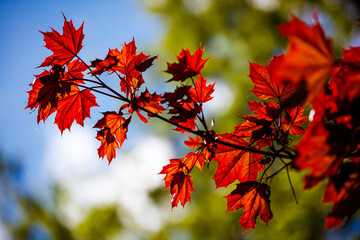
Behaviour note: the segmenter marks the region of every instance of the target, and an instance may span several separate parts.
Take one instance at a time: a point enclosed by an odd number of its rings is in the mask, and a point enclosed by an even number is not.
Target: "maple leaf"
[[[184,141],[185,145],[191,148],[196,148],[203,145],[202,144],[200,141],[199,137],[197,136],[194,137],[196,138],[191,138],[190,136],[188,141]]]
[[[258,146],[263,146],[271,144],[271,136],[275,130],[272,125],[274,121],[278,118],[281,112],[279,107],[277,103],[273,102],[267,102],[261,103],[257,101],[249,102],[249,109],[255,113],[252,115],[245,115],[241,116],[245,121],[235,127],[233,134],[240,136],[249,137],[251,143],[256,142]]]
[[[41,89],[44,85],[41,82],[39,78],[39,77],[44,76],[49,74],[49,72],[45,70],[44,72],[39,75],[35,76],[36,77],[33,82],[34,83],[29,84],[29,85],[32,89],[29,91],[26,92],[29,94],[28,99],[28,103],[26,107],[24,109],[29,108],[32,110],[38,107],[39,107],[40,103],[38,100],[38,94]]]
[[[171,183],[171,189],[170,191],[173,196],[172,203],[172,208],[178,205],[179,201],[183,207],[184,207],[187,202],[191,202],[190,196],[193,191],[196,191],[193,187],[193,183],[190,175],[186,175],[182,172],[177,172],[176,174],[175,172],[173,179]]]
[[[91,61],[91,65],[90,66],[95,69],[90,72],[93,75],[100,75],[105,72],[108,71],[109,73],[113,73],[114,72],[113,67],[117,65],[116,58],[115,58],[109,55],[111,50],[109,50],[109,54],[107,56],[104,60],[98,59]]]
[[[78,59],[76,59],[68,64],[67,67],[67,72],[64,73],[64,78],[62,79],[63,81],[72,82],[78,84],[82,84],[85,82],[82,80],[84,76],[83,72],[88,69],[86,65],[81,61]]]
[[[281,111],[278,104],[277,103],[272,101],[270,102],[264,102],[262,103],[258,101],[252,101],[250,102],[249,103],[249,110],[253,111],[255,113],[252,116],[258,119],[264,119],[271,122],[278,118],[281,112]]]
[[[48,75],[49,73],[48,71],[44,71],[43,73],[37,76],[36,77],[33,83],[29,85],[33,88],[27,93],[29,94],[28,101],[28,105],[24,109],[29,108],[32,110],[38,108],[37,123],[39,123],[42,119],[45,123],[45,121],[50,115],[56,111],[56,107],[52,105],[49,103],[41,105],[41,103],[38,99],[39,92],[44,85],[40,82],[39,77],[43,75]],[[57,106],[57,101],[56,104]]]
[[[56,111],[59,98],[70,91],[70,85],[62,81],[64,74],[64,69],[58,65],[54,65],[50,71],[45,70],[40,74],[35,76],[36,78],[32,84],[30,84],[32,90],[28,91],[29,96],[27,108],[33,109],[38,108],[37,122],[39,123],[42,119],[45,123],[45,121],[50,115]]]
[[[98,149],[98,153],[99,157],[104,158],[106,155],[109,163],[110,164],[112,160],[113,159],[116,157],[116,148],[120,148],[118,142],[114,136],[111,132],[109,128],[104,128],[100,130],[97,133],[96,139],[100,141],[101,143],[100,147]]]
[[[203,166],[204,161],[205,163],[205,159],[203,155],[204,154],[202,154],[198,152],[189,152],[182,160],[182,162],[186,165],[188,173],[189,172],[193,169],[194,165],[195,166],[201,170],[202,170]]]
[[[249,62],[250,68],[250,72],[249,76],[254,84],[254,88],[250,91],[255,94],[255,96],[260,98],[264,100],[272,99],[276,98],[283,99],[289,96],[292,91],[292,87],[290,83],[285,83],[280,81],[274,74],[274,70],[277,67],[278,63],[282,61],[284,54],[277,56],[272,58],[269,64],[265,67],[258,64]]]
[[[120,110],[127,109],[130,114],[134,113],[135,111],[138,116],[144,123],[148,122],[147,118],[140,113],[141,110],[145,109],[149,111],[150,112],[147,112],[148,117],[152,117],[154,114],[161,113],[165,110],[160,104],[161,102],[161,95],[155,94],[157,93],[150,94],[147,89],[145,91],[141,93],[141,95],[133,99],[128,103],[121,106]]]
[[[288,109],[286,109],[286,115],[282,118],[281,125],[281,129],[283,129],[286,133],[287,131],[291,134],[295,134],[297,136],[301,134],[304,134],[305,130],[303,129],[302,124],[303,123],[309,119],[303,115],[304,110],[302,106],[296,106],[296,107]]]
[[[189,90],[191,87],[187,85],[183,85],[179,87],[178,87],[173,91],[175,92],[167,92],[162,95],[163,101],[162,99],[162,103],[164,103],[168,102],[169,107],[170,106],[177,105],[179,101],[182,101],[185,97],[188,98],[189,96]]]
[[[165,178],[164,179],[165,185],[165,189],[166,189],[171,186],[171,181],[172,183],[175,174],[179,172],[184,172],[182,173],[189,174],[195,165],[196,166],[197,166],[201,171],[203,166],[204,160],[205,160],[203,155],[198,152],[195,153],[191,152],[181,159],[170,159],[170,163],[168,165],[164,166],[162,170],[159,174],[166,174]]]
[[[261,220],[267,224],[272,218],[272,213],[270,207],[270,199],[269,201],[270,193],[270,189],[268,185],[251,181],[238,184],[237,183],[237,188],[224,198],[228,199],[227,200],[227,212],[236,210],[242,208],[243,206],[244,210],[239,223],[244,229],[244,233],[248,229],[255,227],[256,223],[256,218],[259,216]]]
[[[350,221],[352,217],[360,207],[360,203],[358,200],[360,197],[360,168],[359,164],[350,163],[346,163],[341,166],[339,173],[335,176],[330,178],[328,183],[324,192],[324,196],[323,203],[335,203],[331,211],[327,216],[325,223],[325,231],[332,227],[337,228],[342,222],[347,217],[346,224]]]
[[[70,85],[68,84],[63,83],[62,80],[64,73],[64,68],[60,67],[59,65],[55,65],[51,70],[50,72],[46,71],[42,72],[45,74],[41,74],[38,79],[43,86],[41,88],[38,93],[37,100],[40,104],[40,108],[46,108],[48,104],[52,106],[51,107],[57,108],[58,100],[59,102],[59,97],[63,96],[70,91]]]
[[[184,133],[188,131],[184,129],[185,128],[189,129],[193,130],[196,128],[196,124],[195,122],[197,118],[195,116],[194,118],[182,117],[180,117],[174,116],[170,118],[171,121],[183,127],[179,127],[178,125],[175,129],[172,130],[182,133]]]
[[[71,126],[74,120],[80,125],[83,126],[83,122],[85,118],[90,117],[90,108],[98,105],[95,100],[96,98],[89,89],[87,89],[80,91],[78,87],[74,85],[71,85],[71,90],[68,95],[66,94],[59,100],[57,108],[57,113],[55,117],[55,122],[58,126],[61,133],[66,129],[70,129]]]
[[[167,63],[168,67],[168,68],[165,72],[172,74],[174,76],[168,81],[184,81],[188,78],[198,75],[200,72],[204,67],[204,65],[208,59],[202,59],[202,55],[204,50],[201,50],[201,46],[199,46],[199,47],[194,53],[192,56],[189,50],[190,49],[185,50],[183,49],[177,57],[178,61],[178,63]]]
[[[360,47],[351,47],[348,49],[343,48],[343,55],[341,59],[339,59],[339,63],[342,64],[343,67],[349,67],[353,69],[358,71],[358,70],[360,66]]]
[[[182,159],[170,159],[170,163],[168,165],[164,166],[162,170],[159,174],[166,174],[163,180],[164,180],[165,184],[165,189],[169,188],[171,185],[171,181],[173,180],[174,174],[181,171],[186,171],[184,172],[188,173],[188,171],[185,164],[180,160]]]
[[[326,177],[334,176],[337,172],[344,158],[345,154],[349,148],[349,142],[351,139],[351,131],[343,125],[329,125],[319,121],[313,121],[309,126],[304,136],[298,144],[296,145],[297,155],[294,162],[294,167],[301,169],[311,169],[310,173],[306,176],[304,183],[304,188],[310,188],[316,185]]]
[[[203,103],[208,101],[212,99],[213,97],[210,95],[214,92],[214,88],[215,82],[214,84],[210,84],[207,86],[206,87],[207,79],[204,79],[201,74],[200,74],[199,78],[195,80],[195,87],[193,87],[189,89],[189,93],[193,101],[197,103]]]
[[[258,175],[258,171],[263,170],[263,165],[259,163],[262,159],[262,155],[260,154],[238,149],[233,147],[228,146],[219,144],[214,158],[212,159],[218,162],[218,164],[214,178],[216,184],[216,188],[222,187],[226,187],[233,182],[237,180],[241,182],[251,181],[255,181]],[[223,141],[237,146],[246,147],[250,147],[248,142],[244,138],[240,137],[230,134],[221,134],[217,135],[218,139]]]
[[[154,60],[157,59],[157,56],[153,56],[153,57],[147,59],[143,61],[137,62],[135,65],[135,69],[140,72],[144,72],[145,71],[151,66],[152,66]]]
[[[127,74],[130,71],[129,66],[131,61],[133,61],[133,60],[136,55],[136,50],[137,48],[135,42],[135,41],[134,37],[132,41],[128,43],[126,43],[125,41],[120,53],[117,49],[111,55],[117,58],[117,64],[115,69],[123,74]],[[148,57],[142,54],[141,53],[141,58],[145,59]]]
[[[166,109],[160,105],[161,101],[161,95],[155,94],[157,93],[150,94],[146,88],[145,92],[142,92],[140,96],[136,99],[138,105],[155,114],[156,113],[164,113],[162,112]],[[149,112],[148,115],[150,117],[152,116]]]
[[[96,68],[89,73],[95,75],[99,75],[106,71],[111,74],[116,72],[121,81],[120,82],[121,91],[125,93],[128,97],[129,95],[133,96],[136,91],[144,82],[142,72],[146,71],[152,64],[157,57],[156,56],[149,58],[151,56],[144,55],[143,52],[137,54],[136,51],[137,48],[135,42],[135,38],[129,43],[125,42],[120,52],[116,47],[116,49],[109,49],[107,56],[104,60],[98,59],[91,62],[91,67]]]
[[[343,57],[339,60],[340,66],[339,71],[335,74],[334,74],[329,88],[333,91],[332,95],[336,95],[337,98],[341,101],[340,105],[348,104],[352,102],[357,98],[359,98],[360,94],[360,47],[350,47],[350,50],[343,49]]]
[[[280,78],[284,83],[289,82],[295,85],[296,89],[292,96],[287,100],[287,105],[295,106],[304,103],[310,103],[320,92],[329,80],[334,62],[334,59],[332,49],[332,41],[326,37],[324,32],[319,22],[316,13],[314,16],[315,25],[309,26],[294,16],[293,15],[290,22],[282,25],[278,29],[280,34],[289,39],[290,43],[289,42],[288,52],[284,55],[284,59],[277,65],[275,73],[276,78]]]
[[[111,112],[104,112],[102,117],[94,126],[94,128],[99,128],[101,129],[98,133],[97,139],[101,141],[101,145],[98,151],[100,157],[104,158],[106,154],[110,165],[111,160],[116,157],[115,150],[116,148],[120,148],[125,140],[128,129],[128,125],[132,118],[125,119],[122,115],[113,111]]]
[[[52,55],[46,58],[44,62],[39,67],[45,67],[50,66],[56,64],[62,66],[69,63],[79,52],[83,46],[82,43],[85,35],[83,33],[83,28],[84,22],[79,29],[75,29],[71,20],[68,22],[63,14],[64,18],[63,35],[60,35],[56,30],[52,29],[52,32],[41,32],[44,36],[44,40],[46,44],[45,47],[52,51],[53,53]]]
[[[151,56],[144,55],[142,52],[138,54],[136,52],[137,48],[135,42],[134,37],[131,42],[127,43],[125,42],[120,52],[116,47],[116,49],[109,49],[108,55],[106,57],[104,61],[97,61],[93,63],[98,69],[92,72],[94,74],[100,74],[105,70],[111,73],[117,71],[118,71],[122,74],[127,75],[134,71],[140,72],[144,71],[151,66],[153,61],[158,57],[155,57],[148,58]]]

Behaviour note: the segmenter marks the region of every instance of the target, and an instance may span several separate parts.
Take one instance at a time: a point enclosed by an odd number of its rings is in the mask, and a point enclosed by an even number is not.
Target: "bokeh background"
[[[119,104],[112,99],[98,98],[99,108],[92,108],[92,119],[85,120],[85,127],[75,126],[61,135],[51,116],[46,123],[36,124],[36,113],[26,109],[29,85],[42,70],[36,68],[51,52],[43,47],[43,35],[37,31],[51,31],[51,27],[61,32],[63,22],[62,11],[78,28],[85,19],[84,33],[85,37],[80,55],[87,62],[99,58],[104,58],[109,48],[121,48],[122,44],[135,38],[138,49],[148,55],[158,55],[155,65],[145,75],[146,85],[151,92],[163,92],[171,89],[175,86],[164,82],[171,77],[163,72],[166,68],[166,61],[172,62],[183,47],[194,51],[200,44],[205,47],[205,57],[212,57],[206,65],[204,75],[212,82],[216,81],[214,98],[206,107],[207,119],[215,118],[215,130],[220,133],[233,130],[233,126],[240,122],[238,115],[247,113],[247,100],[255,97],[247,92],[253,87],[248,77],[248,60],[266,65],[272,56],[282,52],[286,47],[286,41],[277,34],[276,26],[289,20],[292,13],[308,23],[312,22],[314,11],[318,11],[319,18],[327,34],[333,37],[335,54],[341,55],[341,46],[360,45],[360,34],[357,28],[360,6],[358,0],[168,0],[40,1],[0,0],[0,64],[1,68],[0,109],[0,240],[21,239],[187,239],[360,239],[360,220],[357,214],[347,227],[323,232],[323,223],[330,206],[321,204],[322,185],[310,191],[301,191],[302,175],[296,172],[290,173],[300,204],[296,204],[285,173],[277,176],[272,183],[271,205],[275,217],[267,226],[258,219],[256,230],[249,230],[242,236],[242,229],[238,224],[241,211],[226,213],[226,200],[222,197],[231,191],[232,187],[216,190],[212,178],[216,166],[212,164],[202,172],[195,172],[193,178],[197,192],[192,195],[192,204],[171,210],[171,197],[168,190],[163,192],[162,176],[158,174],[170,158],[182,158],[187,150],[183,145],[186,136],[172,131],[170,126],[152,119],[146,126],[140,121],[133,121],[129,129],[128,139],[112,164],[98,158],[97,151],[99,144],[95,138],[96,130],[91,128],[101,116],[101,112],[118,108]],[[112,82],[111,76],[103,76],[104,81]]]

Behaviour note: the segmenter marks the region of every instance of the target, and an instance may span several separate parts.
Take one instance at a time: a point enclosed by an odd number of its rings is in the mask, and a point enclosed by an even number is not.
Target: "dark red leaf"
[[[184,81],[188,78],[198,75],[200,72],[204,67],[204,65],[208,59],[202,59],[202,55],[204,50],[201,50],[201,46],[199,46],[199,47],[195,52],[193,56],[188,49],[186,50],[182,49],[181,53],[177,56],[178,62],[179,63],[167,63],[168,67],[168,68],[165,72],[172,74],[174,76],[168,81]]]

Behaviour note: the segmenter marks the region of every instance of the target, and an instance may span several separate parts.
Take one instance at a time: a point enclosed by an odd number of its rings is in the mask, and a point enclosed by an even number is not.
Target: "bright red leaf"
[[[236,210],[242,207],[244,208],[239,224],[244,228],[244,232],[248,229],[255,227],[256,223],[256,218],[259,216],[261,220],[267,224],[272,218],[272,213],[270,207],[270,199],[269,201],[270,193],[270,189],[268,185],[262,184],[255,182],[251,181],[237,184],[237,188],[233,191],[226,197],[227,201],[227,212]]]
[[[250,72],[249,76],[254,84],[254,88],[251,90],[255,95],[255,96],[265,100],[277,98],[284,99],[289,96],[293,89],[290,83],[286,83],[282,82],[274,76],[274,70],[280,61],[281,62],[283,59],[283,55],[279,55],[272,58],[269,64],[265,67],[258,64],[249,62],[250,66]]]
[[[116,149],[119,148],[119,143],[111,132],[109,128],[104,128],[100,130],[97,133],[96,139],[100,141],[101,143],[100,147],[98,149],[98,153],[99,157],[104,158],[106,155],[110,165],[112,158],[113,160],[116,156]]]
[[[67,67],[67,72],[64,73],[64,77],[63,81],[68,81],[79,84],[83,84],[85,82],[82,80],[84,76],[83,72],[89,69],[87,67],[84,63],[78,59],[76,59],[68,64]]]
[[[315,24],[312,26],[307,26],[304,22],[293,16],[292,17],[290,22],[279,26],[279,33],[289,39],[290,43],[289,42],[288,52],[284,55],[284,59],[277,65],[275,75],[280,78],[284,83],[289,82],[296,87],[294,95],[289,100],[293,106],[303,103],[309,103],[317,96],[324,86],[329,80],[334,62],[334,58],[332,48],[332,41],[328,38],[326,38],[324,31],[319,23],[316,14],[314,18]]]
[[[189,137],[189,140],[184,142],[186,146],[190,147],[191,148],[196,148],[203,145],[202,144],[200,141],[200,138],[198,136],[194,136],[196,137],[194,138]]]
[[[44,40],[46,44],[45,47],[51,50],[53,54],[45,59],[45,61],[39,67],[43,67],[50,66],[56,64],[62,66],[69,63],[79,52],[83,46],[82,43],[85,35],[83,33],[83,23],[79,29],[75,29],[73,25],[72,20],[68,21],[66,19],[64,15],[63,35],[60,35],[56,30],[52,29],[52,32],[41,32],[44,36]]]
[[[207,79],[204,79],[201,74],[200,74],[199,78],[195,80],[195,87],[190,88],[189,91],[190,95],[194,102],[199,103],[204,103],[212,99],[213,98],[211,95],[214,91],[214,87],[215,83],[213,84],[206,85],[207,81]]]
[[[218,162],[218,164],[214,178],[216,184],[216,188],[222,187],[226,187],[238,179],[241,182],[252,181],[256,181],[259,171],[263,169],[263,165],[259,163],[262,159],[262,155],[244,150],[219,144],[214,158],[213,160]],[[231,134],[222,134],[217,136],[219,139],[227,143],[242,147],[249,147],[249,143],[241,137],[236,136]]]
[[[64,95],[58,103],[57,109],[57,113],[55,118],[55,122],[58,126],[62,133],[65,129],[70,129],[71,126],[74,120],[83,127],[83,122],[85,118],[90,117],[90,108],[98,105],[95,100],[96,98],[88,89],[80,91],[77,86],[72,85],[71,90],[69,94]]]
[[[196,166],[197,166],[201,171],[205,160],[203,155],[198,152],[195,153],[191,152],[181,159],[170,159],[170,163],[168,165],[164,166],[162,170],[159,174],[166,174],[166,175],[164,179],[165,185],[165,189],[171,186],[171,181],[172,183],[175,174],[179,172],[184,172],[182,173],[189,174],[195,165]]]
[[[115,148],[120,148],[125,140],[127,132],[130,119],[126,120],[122,115],[115,112],[105,112],[103,118],[98,121],[93,128],[99,128],[101,129],[98,133],[97,139],[101,141],[101,145],[98,151],[100,157],[104,158],[106,154],[109,162],[116,156],[115,152]]]
[[[304,136],[296,146],[297,156],[294,162],[294,166],[299,169],[306,169],[310,168],[311,170],[305,179],[304,186],[306,188],[310,188],[316,185],[326,177],[334,176],[337,172],[349,147],[349,141],[351,138],[351,131],[342,125],[326,125],[319,121],[314,121],[309,126]]]
[[[150,94],[146,89],[144,93],[143,91],[140,96],[136,99],[138,105],[153,113],[164,113],[162,112],[166,109],[160,105],[161,101],[161,95],[155,94],[157,93]],[[149,117],[151,117],[151,114],[148,114]]]
[[[301,134],[304,134],[305,130],[303,129],[302,124],[303,123],[309,119],[303,115],[304,110],[302,106],[296,106],[296,107],[288,109],[286,109],[286,115],[282,118],[281,125],[281,129],[283,129],[286,133],[287,131],[291,134],[293,134],[297,136]]]

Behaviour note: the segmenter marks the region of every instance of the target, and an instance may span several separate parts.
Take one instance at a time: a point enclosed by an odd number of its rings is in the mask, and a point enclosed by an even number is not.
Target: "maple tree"
[[[250,91],[259,99],[248,103],[253,114],[240,116],[243,120],[229,133],[218,133],[213,130],[213,120],[210,125],[204,114],[203,105],[212,99],[216,84],[209,84],[202,72],[208,59],[204,59],[201,45],[193,53],[183,49],[177,57],[177,62],[167,64],[167,71],[172,77],[166,82],[176,82],[177,86],[174,91],[161,94],[151,93],[144,87],[145,81],[143,74],[158,57],[137,52],[135,39],[123,45],[121,49],[110,49],[104,59],[96,59],[87,64],[79,55],[84,37],[83,24],[77,29],[65,17],[62,35],[54,29],[50,32],[42,32],[47,48],[53,52],[39,67],[51,67],[38,75],[30,86],[27,108],[38,111],[37,122],[44,121],[55,112],[55,121],[61,133],[66,129],[70,129],[74,121],[82,126],[92,107],[98,107],[95,94],[107,96],[122,102],[120,109],[103,112],[103,116],[93,127],[98,129],[96,139],[101,142],[97,152],[100,158],[107,158],[109,165],[116,156],[116,149],[120,149],[126,138],[129,125],[135,112],[142,122],[147,123],[149,118],[155,118],[173,125],[175,131],[188,134],[188,140],[183,143],[192,150],[182,158],[171,159],[169,164],[163,167],[160,174],[164,174],[165,188],[169,188],[172,195],[172,207],[185,204],[191,201],[191,194],[196,191],[190,174],[197,168],[201,171],[205,164],[218,163],[214,177],[216,188],[227,187],[236,182],[237,188],[226,196],[228,211],[244,208],[239,224],[246,230],[255,227],[257,216],[267,224],[273,216],[270,206],[271,180],[282,171],[286,171],[292,190],[289,169],[310,170],[304,180],[304,188],[310,188],[327,179],[323,202],[333,204],[333,208],[326,218],[325,229],[338,226],[344,221],[349,222],[360,206],[357,199],[360,195],[360,111],[360,47],[344,48],[341,58],[334,57],[331,38],[326,37],[315,13],[313,25],[308,25],[294,16],[286,23],[279,27],[279,33],[289,40],[288,51],[272,58],[267,66],[249,62],[250,69],[249,76],[255,87]],[[100,78],[103,73],[113,74],[119,82],[120,91],[111,88]],[[305,130],[303,124],[309,120],[306,114],[309,109],[315,114]],[[293,136],[305,135],[293,148]]]

